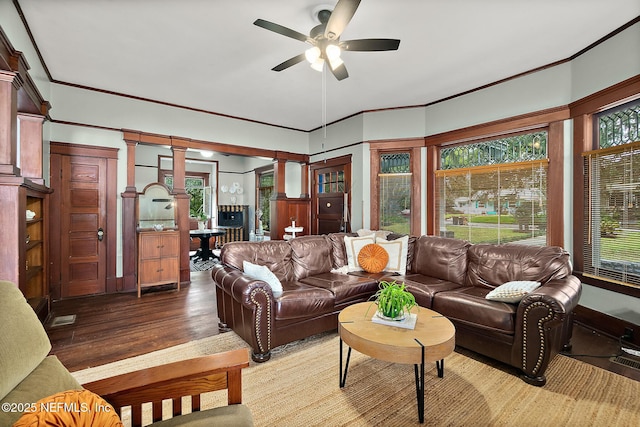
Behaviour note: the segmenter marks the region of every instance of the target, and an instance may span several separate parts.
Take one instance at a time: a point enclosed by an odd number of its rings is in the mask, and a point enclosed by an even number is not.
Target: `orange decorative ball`
[[[377,244],[368,244],[363,246],[357,257],[359,264],[364,271],[371,273],[378,273],[384,270],[389,260],[389,256],[386,250],[381,246]]]

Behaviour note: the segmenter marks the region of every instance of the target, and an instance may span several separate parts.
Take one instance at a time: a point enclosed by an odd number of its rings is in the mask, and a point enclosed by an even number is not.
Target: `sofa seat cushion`
[[[354,275],[347,275],[335,273],[326,273],[312,276],[300,280],[300,282],[331,291],[335,297],[335,302],[337,305],[352,301],[366,299],[377,291],[378,285],[376,281],[365,277],[361,277]]]
[[[274,317],[278,320],[305,318],[310,317],[314,317],[324,313],[329,313],[334,309],[335,303],[335,296],[330,290],[315,286],[308,285],[298,281],[287,281],[282,283],[283,289],[283,293],[275,298],[276,313]]]
[[[417,303],[422,307],[431,308],[433,304],[433,299],[436,294],[440,292],[449,291],[461,288],[461,285],[445,280],[429,276],[418,274],[411,274],[404,276],[389,276],[382,279],[382,280],[391,282],[395,280],[399,283],[405,283],[407,290],[414,295]]]
[[[485,297],[489,290],[479,287],[465,287],[451,291],[441,292],[436,295],[433,301],[432,309],[454,321],[456,320],[492,331],[497,331],[506,334],[513,335],[515,330],[515,322],[517,309],[517,305],[487,300]]]
[[[194,412],[153,423],[152,427],[208,427],[212,426],[221,427],[248,427],[254,425],[252,415],[250,410],[246,405],[240,404],[235,404]]]
[[[82,387],[55,356],[48,356],[21,382],[1,400],[1,403],[34,403],[43,398],[63,391],[77,389],[82,389]],[[0,411],[0,426],[10,426],[19,419],[22,414],[8,411]]]

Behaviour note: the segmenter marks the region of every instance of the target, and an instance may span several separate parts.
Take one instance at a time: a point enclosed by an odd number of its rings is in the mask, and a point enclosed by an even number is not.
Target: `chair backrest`
[[[35,369],[44,359],[51,349],[51,344],[44,328],[32,308],[27,302],[24,296],[15,284],[5,281],[0,281],[0,324],[2,328],[0,335],[0,401]]]

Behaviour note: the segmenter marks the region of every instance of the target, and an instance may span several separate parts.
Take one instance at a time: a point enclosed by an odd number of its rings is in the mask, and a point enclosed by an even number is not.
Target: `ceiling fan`
[[[340,41],[340,36],[354,15],[360,3],[360,0],[339,0],[332,11],[323,8],[316,14],[320,23],[311,30],[309,36],[272,22],[261,19],[257,19],[253,24],[285,36],[311,44],[313,46],[304,52],[285,61],[272,68],[273,71],[282,71],[305,60],[311,63],[311,67],[318,71],[322,71],[326,61],[330,70],[337,80],[343,80],[349,76],[343,61],[340,57],[342,51],[383,51],[398,50],[400,40],[394,39],[375,38]]]

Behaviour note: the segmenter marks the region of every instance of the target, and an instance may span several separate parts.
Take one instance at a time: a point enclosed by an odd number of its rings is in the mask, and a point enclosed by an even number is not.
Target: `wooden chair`
[[[247,348],[230,351],[172,363],[145,369],[84,384],[83,387],[99,395],[113,406],[121,414],[124,407],[130,406],[133,427],[142,425],[142,403],[152,403],[153,422],[162,420],[162,410],[163,400],[171,399],[173,416],[178,418],[171,419],[166,425],[180,425],[192,418],[211,418],[212,425],[216,423],[217,412],[233,420],[233,425],[253,425],[250,411],[242,404],[242,389],[241,370],[249,365],[248,352]],[[200,394],[221,389],[227,389],[227,402],[230,407],[215,408],[197,413],[200,409]],[[191,396],[191,415],[182,415],[182,396]]]
[[[249,365],[249,349],[240,349],[186,360],[140,370],[84,384],[80,384],[55,356],[50,354],[51,344],[43,326],[20,290],[12,283],[0,280],[0,325],[4,326],[0,334],[0,405],[27,409],[29,404],[63,395],[78,398],[85,388],[109,402],[122,417],[122,408],[131,407],[131,420],[133,427],[142,425],[142,404],[152,403],[151,415],[155,426],[204,425],[253,426],[251,412],[242,402],[242,387],[241,370]],[[23,416],[43,416],[42,426],[50,414],[41,408],[24,413],[16,411],[0,411],[0,426],[12,425]],[[227,389],[227,405],[201,410],[201,394],[207,392]],[[171,414],[173,418],[161,421],[163,400],[171,404]],[[191,396],[191,413],[183,415],[182,400],[183,396]],[[32,425],[31,419],[24,422]]]

